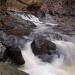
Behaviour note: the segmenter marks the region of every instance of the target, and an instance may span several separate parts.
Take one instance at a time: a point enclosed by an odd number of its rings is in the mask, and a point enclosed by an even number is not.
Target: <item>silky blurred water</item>
[[[58,57],[54,57],[53,61],[51,63],[45,62],[44,63],[41,59],[34,55],[34,53],[32,51],[31,46],[31,42],[33,41],[28,42],[25,44],[25,48],[22,49],[22,54],[26,62],[26,63],[18,68],[19,69],[30,74],[31,75],[75,75],[75,67],[74,69],[75,63],[75,43],[74,45],[75,39],[74,41],[75,37],[73,35],[71,38],[71,36],[64,34],[61,33],[61,29],[60,31],[54,29],[54,27],[59,25],[51,16],[47,14],[45,18],[42,18],[40,19],[34,16],[35,15],[28,14],[24,15],[26,14],[20,14],[18,13],[13,15],[21,17],[23,20],[28,20],[34,23],[37,27],[35,30],[34,28],[34,30],[29,37],[33,39],[34,38],[36,37],[34,36],[42,35],[46,37],[46,39],[47,39],[55,43],[56,45],[56,49],[59,53],[60,55],[59,59]]]

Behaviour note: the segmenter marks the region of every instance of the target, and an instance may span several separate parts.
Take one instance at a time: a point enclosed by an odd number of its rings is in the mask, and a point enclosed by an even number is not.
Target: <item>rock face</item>
[[[33,53],[36,55],[45,54],[51,54],[51,53],[56,51],[56,45],[52,42],[48,40],[41,36],[40,36],[35,39],[33,41],[31,45]]]
[[[49,10],[50,14],[54,14],[53,15],[57,14],[62,15],[60,14],[67,15],[75,15],[75,1],[73,0],[17,0],[11,1],[13,0],[9,0],[7,1],[8,9],[12,9],[11,8],[13,9],[20,10],[24,9],[22,10],[26,10],[27,8],[32,11],[32,9],[34,13],[34,9],[40,9],[42,7],[44,11],[47,11],[47,8]],[[42,6],[44,3],[46,5]],[[46,8],[43,6],[47,6]]]
[[[44,0],[47,6],[50,13],[51,14],[52,13],[53,14],[57,14],[62,15],[60,14],[69,15],[75,15],[75,1],[73,0]]]
[[[3,75],[30,75],[28,74],[18,70],[15,68],[6,64],[2,64],[1,62],[0,67],[0,74]]]
[[[6,49],[4,53],[3,60],[5,60],[9,58],[10,59],[17,65],[21,65],[25,64],[25,60],[23,58],[21,51],[18,47],[14,47],[10,46],[12,47],[8,46],[10,47],[6,47]]]
[[[21,65],[25,64],[25,60],[23,58],[21,51],[21,49],[17,47],[6,45],[4,45],[1,41],[0,46],[0,62],[7,62],[11,64],[12,63],[17,65]],[[11,61],[8,61],[9,60]]]
[[[21,10],[21,9],[25,7],[26,8],[32,6],[37,7],[35,8],[41,7],[41,6],[43,2],[43,0],[15,0],[11,1],[13,0],[8,0],[7,4],[8,2],[8,7],[11,8],[15,8],[16,10],[16,8]]]
[[[18,36],[29,35],[36,26],[31,22],[23,19],[19,16],[17,15],[15,15],[16,13],[15,14],[13,13],[9,13],[11,14],[7,13],[10,15],[5,15],[3,19],[2,20],[2,24],[3,24],[0,28],[6,33],[9,35],[14,35]],[[17,13],[17,14],[18,14],[19,13]]]

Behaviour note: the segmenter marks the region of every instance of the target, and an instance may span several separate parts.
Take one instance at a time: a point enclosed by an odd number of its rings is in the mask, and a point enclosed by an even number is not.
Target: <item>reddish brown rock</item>
[[[75,15],[75,9],[74,11],[75,7],[75,1],[73,0],[44,0],[50,13],[53,13],[55,16],[55,14],[64,15]]]
[[[20,36],[26,35],[26,36],[30,35],[30,34],[33,30],[34,28],[35,30],[36,25],[33,25],[35,24],[27,20],[22,19],[20,16],[13,15],[15,14],[13,13],[12,13],[8,15],[5,15],[1,22],[2,22],[2,26],[0,28],[1,29],[6,33],[9,35],[13,35]],[[16,12],[15,13],[16,15]]]

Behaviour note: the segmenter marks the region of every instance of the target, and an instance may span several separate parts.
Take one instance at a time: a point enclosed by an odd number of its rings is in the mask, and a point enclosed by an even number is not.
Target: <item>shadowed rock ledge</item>
[[[6,64],[0,63],[0,75],[30,75],[28,74],[18,70],[17,69],[12,67],[12,66]]]

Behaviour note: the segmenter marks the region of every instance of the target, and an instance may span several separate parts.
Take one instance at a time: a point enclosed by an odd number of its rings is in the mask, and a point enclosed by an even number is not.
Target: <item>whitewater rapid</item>
[[[75,45],[74,44],[70,42],[60,41],[55,41],[56,45],[57,45],[57,49],[60,49],[58,51],[61,53],[59,54],[63,56],[59,58],[56,58],[52,63],[48,63],[44,62],[36,56],[33,54],[31,47],[31,42],[28,42],[25,47],[22,51],[22,56],[23,54],[24,60],[27,62],[25,64],[18,68],[21,70],[30,74],[31,75],[72,75],[71,72],[70,73],[71,70],[70,67],[73,68],[71,69],[75,68],[71,66],[69,67],[68,65],[68,61],[70,65],[73,63],[71,62],[74,62],[75,55],[73,55],[74,53]],[[66,49],[66,54],[65,52]],[[68,69],[70,69],[70,72],[69,70]],[[66,65],[65,63],[66,61]],[[67,66],[68,68],[67,70]]]
[[[39,33],[43,33],[41,34],[45,33],[46,30],[48,32],[49,30],[49,33],[52,32],[50,35],[51,37],[52,38],[51,41],[55,43],[57,48],[56,49],[60,55],[60,57],[58,58],[54,58],[52,62],[52,63],[43,62],[41,59],[34,55],[34,53],[32,51],[31,46],[31,42],[26,42],[28,43],[24,45],[26,46],[22,49],[22,54],[24,58],[25,62],[25,64],[19,67],[18,68],[18,69],[28,73],[28,74],[33,75],[75,75],[75,67],[74,69],[75,65],[75,44],[72,42],[71,41],[70,37],[66,35],[62,35],[60,32],[58,35],[60,35],[64,38],[69,40],[70,41],[65,41],[63,38],[63,40],[59,38],[58,37],[59,36],[56,35],[57,33],[56,31],[55,33],[53,29],[46,26],[46,25],[55,26],[59,24],[55,24],[53,20],[53,22],[49,22],[51,21],[49,20],[50,21],[46,20],[43,22],[42,22],[36,17],[30,14],[28,15],[15,14],[21,17],[22,19],[31,21],[32,22],[37,26],[37,29],[35,29],[35,32]],[[58,36],[56,38],[55,38],[54,38],[55,36]],[[54,32],[55,35],[53,35],[53,33]],[[53,37],[51,35],[52,34],[54,37]],[[56,39],[57,38],[58,38],[58,40]]]

